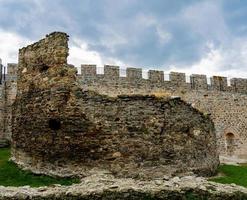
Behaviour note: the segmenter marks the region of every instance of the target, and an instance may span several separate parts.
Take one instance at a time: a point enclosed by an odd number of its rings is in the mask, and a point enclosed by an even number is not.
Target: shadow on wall
[[[234,155],[235,147],[236,139],[234,134],[230,132],[225,135],[226,145],[226,152],[228,156],[232,156]]]

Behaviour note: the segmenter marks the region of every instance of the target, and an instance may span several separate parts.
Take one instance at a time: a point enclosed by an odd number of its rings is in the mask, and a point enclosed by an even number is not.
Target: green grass
[[[10,161],[9,162],[10,154],[10,149],[3,148],[5,149],[0,149],[0,185],[5,186],[23,186],[28,185],[32,187],[47,186],[54,184],[69,185],[73,184],[74,183],[79,183],[79,179],[77,178],[56,178],[48,176],[40,175],[36,175],[28,171],[21,170],[21,169],[17,167],[17,165]]]
[[[234,183],[241,186],[247,187],[247,165],[243,166],[225,165],[221,165],[218,170],[219,173],[223,175],[221,177],[217,177],[209,179],[211,181],[212,181],[225,184],[229,184]]]

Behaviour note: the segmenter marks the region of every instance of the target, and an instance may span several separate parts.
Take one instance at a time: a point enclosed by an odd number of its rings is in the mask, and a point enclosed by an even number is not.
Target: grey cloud
[[[134,66],[153,67],[169,70],[171,65],[176,65],[179,70],[199,62],[205,58],[210,50],[207,47],[208,43],[212,43],[216,49],[218,49],[225,61],[221,62],[220,68],[222,71],[231,68],[235,68],[239,62],[242,66],[246,62],[244,56],[236,56],[245,52],[245,46],[239,42],[240,36],[235,35],[231,28],[225,9],[229,10],[224,0],[217,1],[209,0],[203,0],[199,1],[195,0],[178,1],[158,0],[151,1],[147,0],[123,0],[119,1],[107,0],[73,0],[69,1],[65,0],[36,0],[0,1],[0,28],[15,32],[32,40],[38,39],[47,33],[55,30],[64,31],[71,35],[72,38],[79,38],[86,43],[89,51],[97,52],[102,58],[102,60],[111,60],[114,58],[119,61],[128,65]],[[232,63],[225,66],[223,65],[227,62]],[[238,57],[239,61],[234,60],[234,57]],[[241,23],[243,28],[245,24]]]

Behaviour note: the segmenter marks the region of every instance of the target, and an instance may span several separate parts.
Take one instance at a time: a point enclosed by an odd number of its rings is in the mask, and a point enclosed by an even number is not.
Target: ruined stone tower
[[[178,98],[159,98],[154,96],[132,95],[123,95],[116,97],[109,97],[80,87],[77,81],[75,68],[67,64],[68,48],[68,37],[65,33],[55,32],[38,42],[24,48],[20,50],[17,78],[17,95],[13,106],[12,155],[12,160],[21,166],[40,173],[56,174],[63,176],[70,175],[74,173],[86,175],[90,173],[92,168],[99,170],[107,170],[118,176],[126,177],[145,178],[159,177],[165,174],[171,175],[177,173],[193,172],[202,175],[210,175],[214,173],[219,163],[213,121],[208,117]]]

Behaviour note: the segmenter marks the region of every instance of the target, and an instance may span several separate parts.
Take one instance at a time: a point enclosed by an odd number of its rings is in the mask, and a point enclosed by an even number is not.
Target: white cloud
[[[78,39],[73,39],[71,43],[70,48],[68,60],[68,62],[78,67],[82,64],[95,64],[100,66],[103,65],[103,62],[101,57],[98,52],[89,50],[88,47],[87,43],[84,42]]]
[[[95,64],[100,67],[103,67],[104,64],[109,64],[121,66],[125,66],[126,65],[122,62],[116,59],[102,56],[99,52],[93,51],[88,49],[88,47],[87,43],[79,39],[73,38],[75,39],[72,38],[70,43],[69,44],[70,48],[69,53],[68,62],[74,65],[79,68],[81,64]],[[9,63],[17,63],[18,61],[18,50],[23,47],[33,43],[31,40],[15,33],[6,31],[0,30],[0,57],[2,61],[5,66]]]
[[[209,76],[216,75],[225,76],[229,78],[238,77],[247,78],[246,72],[244,66],[247,66],[247,38],[243,39],[236,39],[230,44],[224,45],[226,46],[221,46],[216,48],[214,44],[210,42],[207,43],[207,47],[204,53],[199,61],[194,63],[192,66],[184,66],[183,68],[176,66],[171,66],[169,71],[179,71],[184,72],[189,75],[190,74],[205,74]]]
[[[197,34],[200,38],[201,41],[205,40],[205,45],[201,47],[201,58],[197,61],[195,61],[192,65],[184,66],[174,63],[169,67],[170,71],[179,71],[184,72],[188,75],[197,73],[198,74],[205,74],[209,76],[216,75],[226,76],[230,78],[235,77],[240,77],[247,78],[245,67],[247,66],[247,37],[238,37],[233,35],[225,21],[224,14],[221,3],[214,1],[205,1],[193,4],[183,9],[180,14],[179,18],[183,23],[191,28],[192,34]]]
[[[171,66],[170,69],[172,71],[179,71],[184,72],[187,74],[192,74],[196,73],[198,74],[215,75],[219,72],[218,69],[219,65],[221,65],[224,61],[224,59],[222,53],[219,49],[215,49],[213,45],[210,42],[208,45],[209,50],[205,51],[205,53],[199,61],[194,63],[192,66],[184,66],[181,70],[181,66],[177,67],[178,66]]]
[[[123,62],[117,59],[109,57],[106,57],[100,54],[99,52],[91,50],[88,48],[88,44],[84,41],[77,38],[78,39],[74,38],[76,39],[71,39],[70,49],[69,53],[68,62],[78,67],[79,74],[80,72],[80,68],[81,64],[94,64],[101,68],[106,64],[115,65],[123,67],[127,66],[123,63]]]
[[[2,60],[4,65],[6,65],[8,63],[17,63],[18,61],[18,49],[31,43],[33,43],[28,39],[23,37],[15,33],[0,30],[0,57]]]

